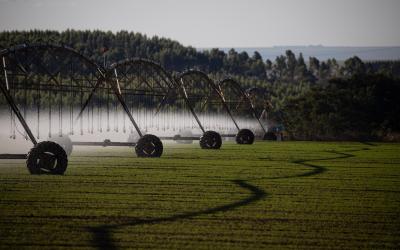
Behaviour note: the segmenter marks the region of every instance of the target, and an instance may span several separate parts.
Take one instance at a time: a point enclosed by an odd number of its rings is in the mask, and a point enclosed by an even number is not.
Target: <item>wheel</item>
[[[36,146],[32,148],[28,154],[27,161],[27,168],[31,174],[55,174],[62,175],[66,171],[68,163],[67,155],[64,149],[58,144],[54,142],[50,141],[42,141],[44,142],[39,142]]]
[[[214,131],[206,131],[200,139],[200,145],[202,149],[218,149],[221,147],[222,143],[222,139],[219,133],[218,133]]]
[[[267,132],[267,134],[266,132],[263,138],[263,140],[271,140],[276,141],[277,139],[277,137],[275,133],[271,132]]]
[[[135,145],[135,150],[138,157],[159,157],[162,155],[163,149],[163,145],[161,141],[157,136],[149,134],[142,136],[138,141],[136,147]]]
[[[193,137],[193,133],[189,130],[184,130],[180,132],[177,138],[182,137]],[[181,140],[183,139],[179,140],[180,139],[176,140],[176,143],[181,144],[192,144],[193,142],[193,140]]]
[[[240,129],[236,136],[236,140],[237,144],[253,144],[255,138],[254,134],[251,130],[247,129]]]
[[[73,148],[72,141],[68,135],[63,134],[61,137],[57,135],[55,135],[50,138],[48,138],[48,141],[52,141],[60,145],[65,151],[67,155],[68,156],[72,154]]]

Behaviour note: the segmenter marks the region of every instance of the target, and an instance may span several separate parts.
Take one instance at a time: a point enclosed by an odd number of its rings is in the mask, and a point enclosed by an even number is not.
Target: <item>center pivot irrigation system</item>
[[[235,137],[238,144],[252,144],[254,141],[254,133],[248,129],[240,129],[239,125],[233,114],[244,115],[250,110],[252,115],[259,123],[262,129],[265,130],[259,119],[256,115],[253,107],[247,95],[236,81],[228,78],[223,80],[217,85],[203,72],[196,70],[189,70],[179,75],[177,80],[181,85],[181,90],[199,126],[204,135],[200,138],[200,147],[207,149],[217,149],[221,147],[222,141],[222,137]],[[215,128],[222,130],[222,124],[230,121],[234,126],[237,133],[229,133],[233,130],[229,130],[224,135],[212,130],[206,131],[205,127],[197,116],[196,112],[202,114],[207,114],[203,122],[218,124]],[[234,108],[230,108],[233,104]]]
[[[15,139],[17,132],[35,145],[28,154],[2,154],[0,158],[13,159],[27,159],[27,166],[30,174],[63,174],[67,168],[68,156],[72,151],[73,145],[100,146],[133,146],[138,157],[161,157],[163,150],[162,140],[173,140],[179,142],[191,142],[199,139],[201,148],[208,149],[219,149],[223,138],[235,137],[237,144],[253,144],[255,135],[246,125],[250,125],[249,119],[258,124],[264,134],[267,131],[258,117],[249,93],[243,90],[238,82],[232,79],[224,79],[217,84],[204,73],[197,70],[189,70],[174,77],[158,64],[147,59],[132,59],[120,61],[106,68],[98,65],[88,58],[71,48],[63,45],[35,44],[29,45],[23,44],[0,51],[1,65],[0,88],[5,100],[0,99],[2,105],[6,104],[9,110],[11,138]],[[109,132],[119,132],[121,123],[123,133],[129,133],[128,142],[113,142],[107,139],[103,141],[72,141],[69,136]]]

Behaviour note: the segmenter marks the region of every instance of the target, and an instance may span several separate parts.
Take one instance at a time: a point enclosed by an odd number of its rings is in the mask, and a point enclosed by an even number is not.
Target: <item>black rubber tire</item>
[[[48,141],[52,141],[60,145],[65,151],[68,157],[69,156],[70,156],[73,150],[73,146],[72,141],[68,135],[64,134],[63,134],[61,138],[59,135],[55,135],[50,138],[48,138]]]
[[[135,150],[138,157],[150,157],[152,158],[161,156],[163,151],[163,145],[161,141],[157,136],[149,134],[146,134],[139,139],[135,147]]]
[[[275,133],[271,132],[267,132],[267,134],[266,132],[263,138],[263,140],[269,140],[276,141],[277,139],[277,137]]]
[[[199,142],[202,149],[220,149],[220,148],[222,144],[222,139],[219,133],[218,133],[214,131],[206,131],[201,137]]]
[[[62,175],[66,171],[68,164],[67,154],[63,148],[58,144],[54,142],[50,141],[42,141],[44,142],[39,142],[36,146],[32,148],[28,154],[26,163],[28,169],[31,174],[49,174]]]
[[[255,136],[253,132],[251,130],[247,129],[241,129],[237,134],[235,139],[237,144],[253,144],[254,142]]]

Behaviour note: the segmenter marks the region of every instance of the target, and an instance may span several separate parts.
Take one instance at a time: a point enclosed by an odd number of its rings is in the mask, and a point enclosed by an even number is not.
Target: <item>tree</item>
[[[252,58],[252,59],[256,61],[261,60],[262,62],[262,58],[259,52],[258,51],[254,51]]]
[[[286,56],[287,68],[286,76],[288,79],[288,80],[292,81],[294,77],[294,73],[296,66],[297,62],[296,58],[294,54],[291,50],[287,50],[286,52]]]
[[[366,69],[365,65],[359,57],[355,56],[353,57],[348,59],[344,62],[344,66],[341,68],[341,72],[344,76],[349,77],[356,75],[365,75],[366,71]]]

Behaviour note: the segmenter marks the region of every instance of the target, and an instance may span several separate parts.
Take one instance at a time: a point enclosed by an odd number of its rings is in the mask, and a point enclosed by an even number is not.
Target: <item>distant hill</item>
[[[307,62],[310,57],[315,57],[320,60],[324,61],[331,58],[334,58],[338,61],[343,61],[351,57],[356,56],[365,61],[377,61],[396,60],[400,60],[400,46],[396,47],[336,47],[314,46],[275,46],[273,47],[265,47],[245,48],[235,47],[234,49],[239,52],[246,51],[250,56],[255,52],[253,51],[258,51],[261,55],[264,61],[267,59],[274,61],[276,57],[284,54],[286,50],[290,50],[296,54],[303,53],[304,58]],[[219,48],[227,53],[231,48]],[[203,50],[204,48],[199,49]]]

